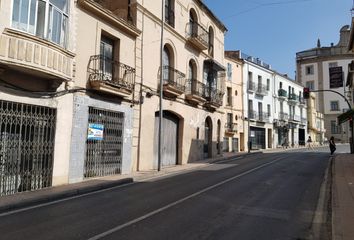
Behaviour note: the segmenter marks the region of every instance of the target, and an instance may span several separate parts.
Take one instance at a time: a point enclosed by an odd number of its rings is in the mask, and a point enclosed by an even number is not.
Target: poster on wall
[[[99,141],[103,140],[103,136],[104,126],[103,124],[98,124],[90,123],[88,127],[88,132],[87,139],[90,140],[99,140]]]
[[[344,81],[343,75],[344,77],[343,71],[341,66],[339,67],[333,67],[329,68],[330,86],[330,88],[336,88],[343,87],[343,79]]]

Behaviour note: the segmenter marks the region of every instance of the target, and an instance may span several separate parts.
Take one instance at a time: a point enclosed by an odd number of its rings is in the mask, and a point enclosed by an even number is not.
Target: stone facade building
[[[317,47],[307,50],[299,52],[296,55],[297,70],[296,79],[298,82],[311,90],[333,90],[338,92],[347,97],[349,90],[345,83],[345,79],[347,79],[348,65],[354,58],[354,54],[348,51],[348,45],[350,34],[350,26],[345,26],[340,29],[340,39],[338,44],[326,47],[322,47],[318,39]],[[329,139],[333,135],[337,141],[345,142],[349,142],[350,133],[348,123],[345,123],[340,126],[337,126],[337,117],[341,114],[349,109],[349,107],[343,98],[332,92],[318,92],[316,95],[316,99],[318,99],[316,108],[319,112],[324,113],[325,127],[326,130],[325,137]]]

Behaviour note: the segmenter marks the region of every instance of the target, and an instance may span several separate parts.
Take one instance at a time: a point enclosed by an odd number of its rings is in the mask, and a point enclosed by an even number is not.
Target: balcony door
[[[107,81],[111,81],[112,79],[113,74],[114,46],[114,42],[113,40],[106,37],[102,36],[100,46],[100,69],[102,73],[103,77],[103,79]]]

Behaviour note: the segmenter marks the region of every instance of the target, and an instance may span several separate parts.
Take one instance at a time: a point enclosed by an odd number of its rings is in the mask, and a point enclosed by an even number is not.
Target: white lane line
[[[2,213],[0,213],[0,217],[2,217],[12,215],[18,213],[27,211],[43,207],[52,205],[63,202],[80,198],[108,191],[125,187],[136,184],[137,183],[145,182],[162,179],[179,175],[191,172],[205,168],[209,167],[212,165],[214,165],[222,162],[226,162],[228,160],[224,160],[217,163],[208,164],[200,166],[195,168],[189,169],[184,169],[180,171],[167,173],[165,174],[149,177],[145,178],[137,179],[130,183],[128,183],[121,185],[103,189],[92,192],[82,194],[57,200],[52,201],[45,203],[39,204],[32,206],[6,212]]]
[[[218,183],[203,189],[190,195],[162,207],[144,215],[138,218],[132,220],[121,225],[119,225],[109,230],[94,236],[88,239],[89,240],[97,240],[107,236],[124,228],[139,222],[166,210],[183,202],[215,188],[225,184],[236,179],[248,174],[265,167],[281,160],[282,159],[278,159],[272,161],[268,163],[263,164],[255,168],[249,170],[233,177],[229,178]]]

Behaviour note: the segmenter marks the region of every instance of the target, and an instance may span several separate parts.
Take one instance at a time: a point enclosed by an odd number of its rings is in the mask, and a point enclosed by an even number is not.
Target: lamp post
[[[163,104],[162,106],[163,98],[163,59],[164,39],[164,19],[165,15],[164,8],[164,0],[162,0],[162,6],[161,4],[162,9],[161,16],[161,26],[160,53],[160,83],[159,104],[159,117],[158,146],[158,166],[157,170],[160,171],[161,169],[161,163],[162,149],[161,147],[162,139],[163,123],[162,125],[163,113]]]

